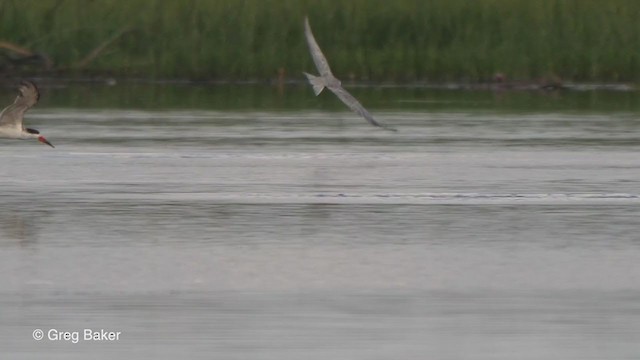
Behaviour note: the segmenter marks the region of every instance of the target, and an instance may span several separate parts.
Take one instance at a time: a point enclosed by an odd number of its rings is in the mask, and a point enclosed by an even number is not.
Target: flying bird
[[[341,81],[334,76],[325,57],[315,39],[309,24],[308,18],[305,16],[305,35],[312,58],[321,76],[315,76],[305,72],[304,73],[311,85],[316,96],[320,94],[325,87],[331,91],[344,103],[352,110],[363,117],[371,124],[391,131],[396,131],[396,130],[376,121],[370,113],[364,108],[360,102],[342,87]]]
[[[30,128],[25,128],[23,124],[23,117],[26,111],[32,107],[38,102],[40,94],[38,89],[34,83],[30,81],[24,81],[20,83],[18,96],[13,103],[0,112],[0,138],[25,139],[36,138],[41,142],[50,146],[54,147],[38,130]]]

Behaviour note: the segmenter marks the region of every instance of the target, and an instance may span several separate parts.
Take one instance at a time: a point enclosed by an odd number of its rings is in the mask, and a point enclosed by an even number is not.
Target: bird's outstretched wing
[[[38,102],[40,94],[38,89],[34,83],[29,81],[24,81],[20,84],[18,95],[13,104],[10,105],[0,112],[0,126],[23,128],[23,117],[25,112],[35,105]]]
[[[375,126],[377,126],[390,131],[398,131],[395,129],[387,126],[383,124],[376,121],[373,117],[362,105],[359,101],[343,88],[340,86],[337,87],[333,86],[328,88],[344,103],[352,110],[366,119],[370,123]]]
[[[305,17],[305,35],[312,58],[321,76],[321,78],[308,74],[305,74],[313,86],[316,95],[319,95],[325,85],[344,103],[352,110],[360,115],[373,125],[391,131],[398,131],[376,121],[370,113],[361,105],[359,101],[339,85],[339,80],[333,75],[326,59],[315,39],[309,24],[308,17]],[[325,81],[319,81],[322,77]]]
[[[314,37],[309,24],[308,17],[305,17],[305,35],[312,58],[321,76],[333,76],[330,68],[326,58],[322,52]]]

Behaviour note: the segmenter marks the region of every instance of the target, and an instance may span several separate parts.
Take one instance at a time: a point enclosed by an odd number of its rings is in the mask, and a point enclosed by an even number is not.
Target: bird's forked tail
[[[324,88],[325,86],[324,82],[322,77],[312,75],[305,72],[306,73],[304,73],[312,87],[314,92],[316,96],[320,94]]]

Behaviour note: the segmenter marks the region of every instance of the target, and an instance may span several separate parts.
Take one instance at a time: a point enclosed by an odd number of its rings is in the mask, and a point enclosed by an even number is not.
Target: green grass
[[[0,3],[0,41],[8,41],[51,56],[60,74],[77,76],[102,75],[154,78],[225,79],[253,79],[274,78],[279,69],[285,69],[287,77],[300,77],[300,71],[314,71],[303,36],[303,17],[308,14],[316,37],[328,58],[336,75],[345,79],[384,81],[486,81],[499,71],[512,79],[529,80],[552,77],[573,81],[640,81],[640,0],[392,0],[184,0],[92,0],[5,0]],[[74,67],[93,50],[124,30],[124,34],[107,45],[94,60],[82,67]]]

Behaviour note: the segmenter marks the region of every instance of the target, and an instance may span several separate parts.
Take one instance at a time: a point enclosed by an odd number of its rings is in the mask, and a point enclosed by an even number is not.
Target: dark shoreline
[[[441,90],[494,91],[557,91],[561,90],[578,91],[614,91],[629,92],[638,91],[638,86],[631,83],[618,83],[612,82],[608,83],[584,82],[550,83],[531,81],[501,82],[430,82],[426,81],[404,82],[374,81],[342,81],[346,87],[357,88],[387,88]],[[5,87],[14,87],[16,83],[24,79],[30,79],[43,87],[55,87],[76,84],[83,84],[112,86],[124,84],[145,85],[167,85],[200,86],[233,85],[244,86],[303,86],[307,84],[306,80],[301,78],[275,79],[246,79],[242,80],[222,79],[214,79],[198,80],[181,78],[171,79],[161,79],[126,77],[122,78],[103,76],[105,77],[85,77],[14,76],[0,78],[0,86]]]

